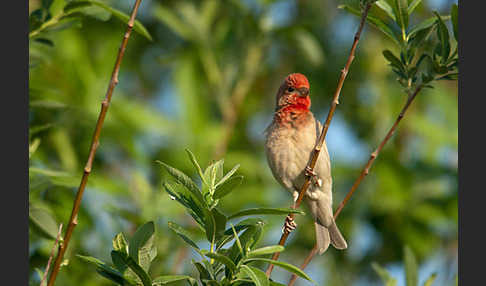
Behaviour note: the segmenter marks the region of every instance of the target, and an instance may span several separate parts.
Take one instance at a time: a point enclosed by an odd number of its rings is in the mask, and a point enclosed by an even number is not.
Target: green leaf
[[[200,280],[206,279],[210,279],[212,278],[209,272],[200,262],[195,262],[194,260],[192,261],[198,271],[200,275]]]
[[[180,184],[172,185],[167,182],[163,182],[163,186],[167,193],[170,195],[171,199],[177,200],[179,203],[186,207],[190,214],[200,226],[205,227],[207,218],[206,218],[209,212],[205,203],[198,199],[195,195]]]
[[[256,249],[249,252],[248,255],[249,257],[256,256],[271,254],[277,252],[281,252],[285,249],[283,246],[279,245],[274,245],[272,246],[268,246]]]
[[[219,181],[215,186],[216,188],[224,183],[237,171],[240,166],[240,164],[237,164],[220,180]]]
[[[409,247],[405,245],[404,252],[404,261],[405,267],[406,281],[406,285],[409,286],[417,286],[418,284],[418,279],[417,268],[418,268],[416,259],[413,253]]]
[[[407,8],[408,15],[411,15],[412,13],[415,9],[422,1],[423,0],[413,0],[410,4],[409,6],[408,4],[408,10]]]
[[[165,276],[160,276],[154,279],[152,285],[154,286],[167,285],[184,280],[186,280],[190,282],[191,283],[195,283],[196,281],[195,279],[189,276],[185,275],[163,275]]]
[[[214,193],[213,198],[215,199],[219,199],[227,195],[232,191],[238,187],[241,183],[243,179],[243,176],[236,176],[227,180],[222,184],[218,186],[217,187],[215,192]]]
[[[234,224],[234,229],[238,232],[249,227],[250,226],[261,225],[262,227],[265,223],[262,219],[258,218],[248,218],[238,222],[235,226]],[[233,231],[232,228],[228,228],[225,232],[225,235],[233,235]]]
[[[203,183],[204,184],[208,185],[208,182],[206,182],[201,168],[194,154],[188,149],[186,149],[186,151],[190,159],[197,171],[197,172]]]
[[[432,285],[435,280],[437,276],[437,273],[432,273],[434,274],[430,274],[432,275],[425,281],[424,286],[432,286]]]
[[[396,21],[396,18],[393,9],[388,3],[386,0],[380,0],[376,2],[375,1],[376,6],[377,6],[383,10],[384,11],[385,11],[388,16],[395,21]]]
[[[200,252],[206,256],[214,259],[222,263],[226,266],[227,266],[230,271],[234,272],[236,269],[236,265],[227,257],[221,254],[214,252],[208,252],[207,250],[203,250]]]
[[[304,215],[306,214],[303,211],[295,209],[289,208],[251,208],[253,209],[248,209],[240,211],[228,217],[228,219],[232,219],[238,217],[250,215],[286,215],[292,213]]]
[[[181,226],[173,222],[170,222],[169,220],[168,224],[169,228],[175,232],[178,235],[187,243],[192,247],[198,251],[200,250],[196,243],[191,239],[189,237],[190,233]]]
[[[76,256],[82,260],[86,262],[90,263],[96,266],[98,272],[105,277],[115,282],[120,284],[120,282],[123,283],[124,279],[122,274],[108,265],[102,261],[96,258],[89,256],[85,256],[77,254]]]
[[[58,232],[58,225],[52,215],[47,211],[43,209],[30,205],[29,208],[29,222],[33,225],[34,229],[38,231],[38,233],[49,239],[56,239]]]
[[[382,267],[378,264],[374,262],[372,263],[372,267],[379,276],[384,284],[386,286],[395,286],[397,283],[396,279],[392,277],[386,269]]]
[[[268,285],[273,286],[285,286],[285,284],[283,284],[273,281],[268,281],[271,283]]]
[[[187,188],[201,203],[204,203],[204,200],[200,191],[196,184],[190,179],[191,178],[181,171],[166,164],[162,162],[157,160],[156,162],[162,165],[167,170],[169,174],[181,184]]]
[[[449,32],[447,28],[440,15],[436,12],[434,12],[436,15],[438,22],[438,27],[437,34],[440,42],[442,62],[446,62],[448,60],[450,53],[450,47]]]
[[[388,50],[385,50],[382,52],[384,57],[388,60],[391,66],[397,69],[402,72],[405,72],[405,69],[402,63],[392,52]]]
[[[290,272],[295,274],[300,277],[312,282],[312,283],[317,285],[307,274],[297,267],[293,265],[283,262],[270,259],[262,258],[248,258],[250,259],[245,259],[245,263],[247,263],[255,261],[260,261],[269,263],[282,268]]]
[[[121,251],[112,250],[111,255],[112,261],[117,270],[121,273],[123,278],[131,284],[134,285],[138,285],[142,283],[141,279],[138,276],[131,268],[129,268],[125,261],[125,256],[126,258],[127,254]]]
[[[423,30],[432,26],[437,22],[437,18],[435,17],[431,17],[427,19],[414,26],[410,29],[409,29],[407,37],[409,39],[414,36],[414,34],[418,33],[419,31]],[[446,20],[450,19],[450,16],[441,16],[441,19],[445,21]]]
[[[217,161],[209,166],[205,171],[205,175],[207,180],[209,180],[211,187],[215,187],[217,182],[222,179],[223,175],[223,171],[224,159]]]
[[[460,40],[458,38],[458,6],[457,4],[453,4],[451,8],[451,20],[453,28],[454,37],[456,40],[456,41]]]
[[[220,212],[220,211],[215,208],[211,210],[212,216],[214,217],[215,225],[215,239],[217,240],[221,238],[224,234],[226,226],[227,218],[227,217]]]
[[[241,269],[245,274],[249,276],[256,286],[268,286],[269,282],[268,278],[264,272],[257,268],[245,265],[241,265]]]
[[[114,238],[112,241],[113,247],[113,248],[115,251],[119,251],[127,254],[128,256],[128,244],[124,236],[123,237],[123,233],[118,233]]]
[[[139,255],[142,251],[146,253],[147,249],[151,249],[153,245],[153,237],[155,229],[154,228],[154,222],[150,221],[138,228],[132,237],[129,242],[129,256],[133,258],[135,262],[140,263],[143,268],[147,270],[150,263],[149,261],[147,266],[147,261],[142,261],[147,257],[141,257]],[[143,251],[144,247],[145,251]]]
[[[387,36],[395,43],[396,43],[398,46],[401,41],[396,35],[393,31],[392,27],[387,25],[387,24],[380,19],[375,17],[368,14],[367,19],[368,22]],[[359,17],[361,17],[361,12],[358,10],[348,5],[339,5],[338,7],[339,9],[343,9]]]
[[[152,281],[151,280],[149,276],[143,268],[138,264],[136,262],[133,258],[133,257],[125,255],[124,253],[116,251],[112,251],[112,258],[116,256],[118,260],[124,261],[122,262],[127,265],[138,277],[143,284],[145,286],[151,286]]]
[[[94,5],[99,7],[105,10],[123,22],[128,24],[130,16],[120,11],[109,6],[102,2],[94,0],[87,0],[85,1],[79,1],[68,3],[64,9],[64,12],[67,13],[67,12],[71,13],[78,10],[81,7],[85,8],[91,6],[89,5]],[[145,37],[151,41],[152,41],[152,37],[145,27],[142,25],[140,21],[136,20],[135,21],[133,29],[138,33]]]
[[[409,22],[408,15],[408,1],[406,0],[394,0],[394,6],[393,6],[396,17],[396,20],[400,27],[401,27],[403,39],[405,40],[405,32],[408,27]]]

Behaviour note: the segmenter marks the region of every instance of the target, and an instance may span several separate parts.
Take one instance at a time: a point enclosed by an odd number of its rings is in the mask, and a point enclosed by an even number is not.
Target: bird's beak
[[[298,88],[297,91],[299,92],[299,96],[302,97],[307,97],[309,94],[309,89],[306,87],[300,87],[302,88]]]

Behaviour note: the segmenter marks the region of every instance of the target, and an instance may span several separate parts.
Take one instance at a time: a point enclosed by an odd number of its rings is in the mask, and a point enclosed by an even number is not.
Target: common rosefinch
[[[313,182],[307,190],[304,197],[315,220],[316,238],[319,254],[325,253],[330,243],[337,249],[347,249],[347,244],[334,221],[332,207],[332,182],[330,160],[326,144],[324,143],[313,171],[306,169],[312,155],[312,151],[316,145],[322,129],[321,123],[315,118],[310,110],[311,102],[309,95],[309,84],[307,79],[303,74],[295,73],[289,75],[281,85],[276,96],[276,109],[272,123],[267,127],[265,149],[269,165],[276,180],[293,194],[295,203],[306,176],[312,176]],[[287,231],[291,231],[296,226],[292,221],[287,221]]]

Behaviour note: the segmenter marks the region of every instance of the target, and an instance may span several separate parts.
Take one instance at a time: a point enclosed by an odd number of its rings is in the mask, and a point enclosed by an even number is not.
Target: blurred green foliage
[[[251,208],[287,208],[292,200],[273,179],[263,154],[263,131],[272,118],[275,94],[283,78],[292,71],[306,74],[311,84],[312,109],[321,122],[327,113],[332,95],[352,42],[359,20],[337,6],[344,4],[359,10],[358,1],[249,1],[147,1],[142,2],[137,18],[140,26],[130,38],[111,105],[101,135],[101,141],[79,214],[79,222],[66,254],[67,264],[61,268],[57,285],[113,285],[75,255],[94,256],[103,261],[111,261],[109,247],[115,234],[122,232],[132,238],[137,228],[154,220],[156,255],[149,270],[150,276],[183,274],[197,277],[190,260],[198,255],[168,227],[169,220],[192,228],[191,237],[200,244],[206,239],[180,205],[174,203],[161,185],[169,178],[154,161],[160,160],[183,171],[197,181],[198,175],[183,149],[188,148],[196,154],[201,165],[209,165],[213,159],[225,158],[226,167],[241,164],[237,173],[245,178],[234,191],[219,202],[220,212],[228,214]],[[306,272],[320,285],[373,285],[380,281],[371,264],[376,262],[390,270],[392,276],[401,278],[403,246],[408,245],[417,258],[419,285],[423,285],[432,273],[438,273],[433,285],[450,285],[457,270],[457,85],[456,81],[438,81],[418,95],[396,133],[380,155],[370,173],[339,217],[340,228],[350,244],[347,251],[331,250],[313,260]],[[29,234],[29,275],[32,285],[38,285],[49,255],[58,224],[67,222],[71,211],[73,198],[81,177],[99,110],[125,29],[123,13],[128,14],[134,1],[41,1],[29,0],[29,195],[31,226]],[[367,24],[341,95],[340,104],[326,138],[332,162],[335,204],[343,198],[362,168],[369,154],[383,137],[406,100],[403,90],[382,51],[388,50],[400,59],[401,46],[371,25]],[[308,216],[297,217],[298,229],[291,236],[279,260],[299,265],[314,244],[313,224]],[[408,21],[411,27],[430,18],[437,19],[435,9],[449,28],[452,1],[424,1],[418,3]],[[276,244],[283,221],[281,216],[268,216],[258,247]],[[66,5],[76,6],[75,2],[98,2],[102,4],[85,6],[68,17],[61,16]],[[374,6],[370,12],[384,21],[389,17],[382,7]],[[272,276],[276,281],[286,281],[287,272],[276,269]],[[450,38],[449,56],[454,53],[456,27]],[[437,51],[437,60],[445,58],[445,49]],[[298,280],[296,284],[307,285],[305,280]],[[46,21],[53,24],[41,28]],[[109,11],[103,5],[120,12]]]

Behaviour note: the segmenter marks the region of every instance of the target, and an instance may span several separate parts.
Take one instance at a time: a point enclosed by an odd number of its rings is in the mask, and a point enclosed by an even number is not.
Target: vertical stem
[[[339,96],[343,85],[349,70],[349,68],[354,58],[355,51],[361,35],[369,11],[373,3],[367,3],[363,10],[359,27],[355,35],[351,50],[344,68],[341,71],[341,75],[335,92],[333,98],[330,110],[329,111],[324,125],[321,132],[318,142],[313,151],[312,156],[307,166],[312,170],[314,169],[328,130],[331,121],[335,110],[339,102]],[[310,186],[311,177],[307,176],[304,183],[299,192],[299,195],[294,205],[294,208],[298,208],[308,187]],[[289,233],[285,231],[280,238],[279,245],[284,245],[289,235]],[[267,269],[266,274],[269,278],[274,266],[275,265],[270,264]],[[276,252],[272,257],[273,260],[277,260],[280,253]],[[294,218],[294,214],[289,214],[291,218]]]
[[[111,79],[105,97],[101,105],[101,110],[96,125],[91,144],[88,158],[85,166],[83,175],[74,201],[72,211],[64,238],[54,263],[53,270],[49,278],[47,286],[53,286],[60,268],[61,263],[74,229],[77,224],[77,217],[80,207],[82,198],[87,182],[89,176],[91,172],[94,158],[97,149],[99,145],[99,140],[100,134],[112,96],[114,88],[118,83],[118,74],[128,41],[134,25],[136,15],[141,2],[141,0],[136,0],[122,41],[111,77]]]
[[[409,95],[407,100],[401,111],[396,119],[394,123],[387,133],[384,138],[380,143],[376,150],[370,154],[370,158],[363,169],[344,199],[339,205],[334,214],[334,220],[338,217],[344,207],[350,199],[361,182],[368,174],[371,167],[377,157],[383,148],[392,136],[400,122],[403,118],[410,105],[422,88],[422,85],[419,85],[412,94]],[[315,245],[306,258],[304,262],[300,268],[303,270],[310,262],[317,253],[316,249],[317,245]],[[290,280],[288,286],[294,285],[297,276],[293,274]]]

